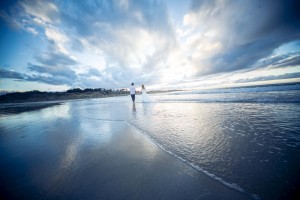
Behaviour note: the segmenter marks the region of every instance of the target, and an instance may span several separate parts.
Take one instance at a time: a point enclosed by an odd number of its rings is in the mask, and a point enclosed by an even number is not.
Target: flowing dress
[[[142,102],[151,102],[151,100],[145,89],[142,89]]]

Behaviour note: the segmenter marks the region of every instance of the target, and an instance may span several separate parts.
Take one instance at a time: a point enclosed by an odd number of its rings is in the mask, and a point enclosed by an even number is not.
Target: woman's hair
[[[144,84],[142,84],[142,89],[145,89]]]

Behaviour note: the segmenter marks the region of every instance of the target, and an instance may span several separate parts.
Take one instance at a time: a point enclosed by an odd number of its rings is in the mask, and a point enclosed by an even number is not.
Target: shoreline
[[[252,198],[220,183],[208,176],[198,171],[186,163],[164,151],[146,135],[124,121],[103,121],[93,117],[85,118],[82,112],[86,112],[85,103],[82,108],[80,102],[69,101],[55,106],[25,113],[21,117],[17,115],[9,115],[2,118],[0,126],[3,131],[1,134],[2,138],[0,142],[0,165],[1,171],[0,178],[5,183],[1,189],[1,195],[8,199],[104,199],[214,199],[250,199]],[[120,114],[110,111],[113,120]],[[97,108],[94,112],[98,113]]]
[[[213,174],[212,174],[198,166],[192,163],[191,163],[179,156],[166,149],[153,138],[144,131],[141,129],[135,126],[129,122],[125,121],[128,125],[132,127],[142,134],[144,135],[151,141],[159,148],[163,151],[165,152],[176,159],[186,164],[195,170],[202,174],[223,185],[230,189],[248,197],[251,199],[256,200],[260,200],[260,198],[258,195],[250,193],[246,191],[238,185],[234,183],[229,183],[218,177]]]
[[[36,112],[27,112],[22,118],[16,117],[10,117],[3,120],[1,124],[3,139],[0,145],[1,154],[3,161],[0,165],[2,193],[4,197],[10,198],[31,199],[35,198],[42,199],[151,199],[238,199],[251,199],[251,198],[221,184],[164,151],[147,136],[124,121],[103,121],[91,118],[85,118],[77,112],[77,102],[73,108],[73,102],[66,104],[57,105],[55,109],[46,108]],[[65,111],[65,114],[55,116],[54,113],[60,113]],[[6,119],[9,122],[6,127]],[[14,126],[9,125],[13,122]],[[20,164],[24,162],[26,165]]]
[[[125,90],[119,90],[113,91],[115,90],[95,89],[87,89],[83,90],[79,89],[72,89],[74,90],[69,90],[65,92],[43,92],[39,91],[17,92],[9,93],[2,95],[0,95],[0,106],[1,104],[10,103],[16,103],[37,102],[60,101],[82,99],[105,98],[110,97],[125,96],[129,95],[129,92]],[[149,94],[155,94],[180,91],[182,90],[168,90],[164,91],[160,90],[152,90],[154,91],[149,91]],[[138,90],[137,89],[136,94],[136,95],[140,95],[142,93]]]
[[[36,96],[33,95],[32,97],[25,99],[18,98],[14,99],[8,99],[10,100],[3,99],[4,97],[5,96],[0,96],[0,106],[2,104],[23,103],[35,103],[46,102],[50,102],[65,101],[78,100],[82,99],[83,100],[87,99],[100,98],[114,97],[121,96],[125,96],[128,94],[117,94],[99,95],[85,95],[77,94],[73,95],[72,93],[72,96],[64,95],[54,98],[55,97],[47,98],[43,98]],[[1,98],[2,97],[2,100]]]

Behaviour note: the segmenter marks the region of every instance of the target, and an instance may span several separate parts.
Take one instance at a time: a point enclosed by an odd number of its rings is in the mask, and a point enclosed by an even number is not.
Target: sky
[[[2,0],[0,4],[0,91],[27,91],[31,90],[52,91],[62,91],[72,88],[127,88],[133,81],[137,87],[144,83],[147,89],[180,89],[208,87],[231,85],[249,85],[257,83],[265,84],[287,82],[300,82],[300,11],[300,3],[296,0],[97,0],[76,1],[64,0],[23,0],[19,1],[11,0]]]

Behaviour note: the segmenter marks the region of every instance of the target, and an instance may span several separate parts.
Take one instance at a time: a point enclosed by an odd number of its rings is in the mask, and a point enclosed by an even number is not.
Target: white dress
[[[142,89],[142,102],[151,102],[151,100],[145,89]]]

